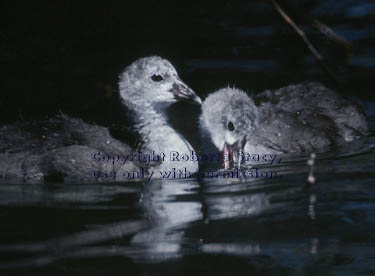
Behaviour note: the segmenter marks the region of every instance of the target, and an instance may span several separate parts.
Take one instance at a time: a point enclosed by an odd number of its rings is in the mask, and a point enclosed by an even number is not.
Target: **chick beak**
[[[179,100],[187,100],[200,104],[202,104],[202,102],[199,96],[195,94],[195,92],[180,80],[177,80],[173,85],[171,91],[176,99]]]
[[[225,143],[223,148],[222,155],[223,165],[225,170],[228,170],[232,168],[233,162],[233,152],[231,146],[229,144]]]
[[[246,135],[244,138],[238,141],[232,145],[225,143],[224,146],[222,153],[223,163],[224,169],[227,170],[232,169],[236,163],[236,167],[240,168],[241,167],[241,163],[243,160],[243,154],[246,142]]]
[[[243,139],[239,140],[236,144],[235,142],[234,149],[235,153],[234,157],[236,164],[236,165],[239,169],[243,160],[243,156],[246,143],[247,139],[246,135]]]

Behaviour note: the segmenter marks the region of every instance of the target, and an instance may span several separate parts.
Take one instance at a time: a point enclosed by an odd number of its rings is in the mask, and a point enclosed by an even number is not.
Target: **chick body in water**
[[[238,154],[239,152],[263,155],[272,154],[305,154],[313,152],[323,152],[366,137],[368,129],[366,119],[358,107],[352,104],[333,91],[318,82],[306,82],[294,85],[290,85],[276,90],[268,90],[250,98],[246,93],[238,89],[227,88],[221,89],[209,95],[205,100],[202,106],[202,113],[200,119],[200,125],[203,141],[211,140],[218,150],[230,154],[234,151]]]
[[[193,150],[188,141],[168,124],[166,113],[167,107],[178,100],[191,100],[200,104],[201,100],[188,86],[181,81],[175,69],[169,61],[156,56],[137,59],[120,74],[119,83],[120,97],[122,102],[130,112],[135,122],[134,128],[140,134],[141,146],[136,149],[130,147],[124,142],[113,138],[107,128],[87,123],[82,120],[63,115],[59,117],[43,121],[31,122],[20,122],[0,127],[0,176],[28,182],[37,182],[56,178],[60,181],[119,181],[128,180],[121,177],[112,177],[121,175],[122,171],[134,172],[143,169],[147,174],[151,171],[177,169],[185,167],[193,173],[199,168],[196,162],[185,163],[177,162],[171,163],[167,161],[151,162],[147,164],[130,159],[124,164],[120,162],[105,162],[98,157],[138,153],[147,154],[155,153],[159,157],[161,153],[168,154],[173,150],[181,154]],[[104,178],[95,177],[91,175],[92,171],[104,173]],[[152,177],[161,177],[156,172]]]

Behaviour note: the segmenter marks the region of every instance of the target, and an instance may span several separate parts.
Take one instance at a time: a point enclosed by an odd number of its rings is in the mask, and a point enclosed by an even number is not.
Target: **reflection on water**
[[[366,153],[337,158],[316,159],[315,175],[317,182],[310,186],[306,185],[307,170],[306,161],[295,161],[281,165],[285,178],[268,180],[262,179],[245,180],[224,178],[195,180],[153,180],[149,183],[117,183],[78,185],[22,185],[2,183],[0,197],[2,225],[1,230],[0,254],[4,259],[0,264],[0,269],[10,273],[33,268],[46,273],[50,269],[67,270],[85,260],[90,265],[84,268],[88,274],[96,264],[108,259],[109,271],[120,257],[124,260],[122,270],[135,269],[139,271],[165,270],[164,264],[169,264],[184,273],[178,265],[188,261],[199,267],[202,256],[228,256],[223,260],[244,262],[253,271],[303,273],[310,271],[318,275],[323,272],[343,273],[348,269],[353,272],[373,271],[372,265],[374,257],[375,173],[372,168],[375,160],[375,153],[369,148]]]

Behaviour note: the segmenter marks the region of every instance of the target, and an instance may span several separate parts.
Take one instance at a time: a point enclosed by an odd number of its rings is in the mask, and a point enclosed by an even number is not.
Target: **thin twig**
[[[314,168],[316,156],[315,152],[310,155],[310,159],[307,162],[307,163],[309,167],[309,174],[307,180],[308,183],[310,184],[314,184],[316,180],[316,178],[314,176]]]
[[[316,181],[316,179],[314,175],[314,169],[316,157],[316,155],[315,153],[311,153],[309,160],[308,159],[307,163],[309,170],[307,179],[306,183],[303,187],[302,189],[303,191],[310,190],[312,186]]]
[[[335,82],[340,87],[339,82],[334,74],[330,69],[325,62],[323,57],[312,44],[309,40],[306,35],[295,23],[284,11],[278,4],[276,0],[272,0],[272,3],[275,8],[281,16],[295,31],[303,40],[309,49],[310,51],[318,61],[323,68]]]
[[[343,37],[338,34],[335,32],[328,26],[318,20],[314,19],[313,20],[311,25],[317,29],[329,39],[332,40],[337,43],[343,45],[346,49],[346,50],[351,52],[353,47],[352,43],[351,43]]]

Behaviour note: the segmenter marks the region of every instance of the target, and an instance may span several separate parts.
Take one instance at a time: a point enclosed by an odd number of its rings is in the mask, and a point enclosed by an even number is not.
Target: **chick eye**
[[[234,131],[234,124],[232,122],[228,122],[228,125],[227,126],[229,131]]]
[[[151,79],[155,82],[159,82],[163,80],[163,77],[161,75],[155,74],[153,75],[152,75]]]

